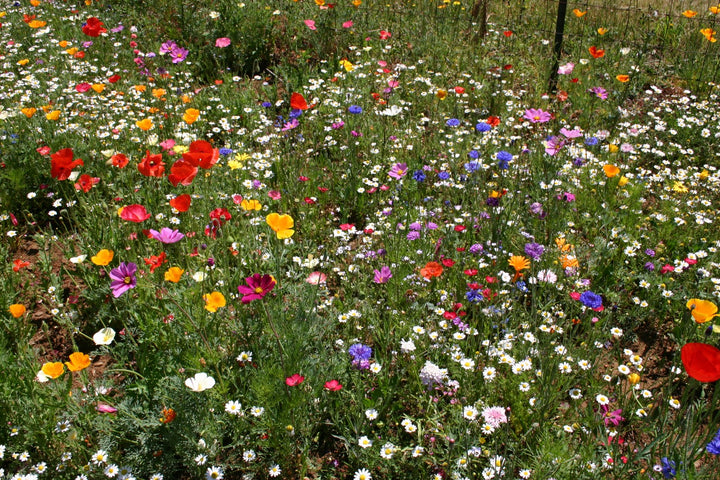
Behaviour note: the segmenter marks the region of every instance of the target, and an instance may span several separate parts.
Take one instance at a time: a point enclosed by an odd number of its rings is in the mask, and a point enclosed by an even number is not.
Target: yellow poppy
[[[619,178],[618,186],[622,187],[626,185],[629,181],[629,179],[625,176],[621,176],[620,180]]]
[[[64,363],[70,371],[80,371],[86,368],[91,364],[90,359],[88,355],[81,352],[75,352],[69,356],[70,361]]]
[[[605,28],[600,27],[600,28],[597,29],[598,34],[600,35],[604,35],[608,30]]]
[[[46,376],[54,379],[60,377],[64,372],[64,367],[62,362],[47,362],[42,366],[41,370]]]
[[[717,316],[718,308],[714,303],[706,300],[696,299],[691,299],[687,302],[686,306],[690,311],[696,323],[704,323]]]
[[[201,112],[197,109],[192,108],[188,108],[183,115],[183,120],[189,125],[195,122],[198,118]]]
[[[59,110],[55,110],[46,114],[46,119],[54,121],[58,120],[61,112]]]
[[[219,292],[211,292],[213,293],[203,295],[203,299],[205,302],[205,309],[211,312],[217,312],[218,308],[226,306],[226,301],[224,296]]]
[[[184,272],[184,270],[178,267],[171,267],[165,272],[164,277],[165,280],[173,283],[177,283],[180,281],[181,277]]]
[[[352,1],[353,6],[357,8],[358,7],[361,5],[362,1],[360,0],[353,0],[353,3]]]
[[[101,249],[96,255],[91,257],[91,261],[96,265],[101,266],[105,266],[109,264],[112,260],[114,256],[114,251],[107,249]]]
[[[92,89],[97,93],[102,93],[105,87],[105,84],[103,83],[97,83],[92,85]]]
[[[603,168],[604,172],[607,177],[610,178],[614,177],[619,174],[620,170],[617,166],[609,164],[607,164],[603,166]]]
[[[241,203],[241,207],[246,211],[255,210],[259,210],[263,207],[262,206],[259,201],[252,199],[244,199]]]
[[[271,213],[266,218],[267,223],[276,233],[278,239],[286,239],[291,237],[294,233],[293,226],[294,228],[294,221],[291,216],[285,214],[281,215],[277,213]]]
[[[36,113],[37,109],[32,107],[27,107],[29,108],[25,108],[21,109],[21,112],[28,118],[30,118]]]
[[[710,28],[705,28],[700,30],[700,32],[704,35],[706,39],[712,43],[714,43],[717,41],[715,37],[716,31]]]
[[[78,49],[76,47],[72,47],[64,51],[70,55],[73,55],[78,52]]]
[[[709,7],[709,11],[713,14],[718,15],[716,14],[720,13],[720,5],[718,6],[711,6]]]
[[[442,89],[438,89],[436,93],[436,97],[441,100],[443,100],[447,97],[448,93],[446,90]]]
[[[25,58],[26,59],[22,59],[17,62],[18,65],[23,66],[27,65],[29,63],[29,59]]]
[[[13,304],[9,306],[9,310],[11,314],[14,318],[18,318],[25,314],[26,312],[26,308],[24,305],[20,304]]]
[[[150,130],[153,126],[153,123],[151,119],[147,118],[139,121],[136,121],[136,126],[141,129],[141,130],[146,131]]]

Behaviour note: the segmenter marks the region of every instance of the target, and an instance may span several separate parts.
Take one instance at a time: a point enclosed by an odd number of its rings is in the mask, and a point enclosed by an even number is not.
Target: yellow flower
[[[636,385],[640,380],[640,375],[636,373],[630,373],[632,374],[628,375],[628,380],[631,385]]]
[[[353,6],[357,8],[358,7],[361,5],[362,1],[360,0],[353,0],[353,3],[352,1]]]
[[[193,123],[198,119],[200,112],[198,109],[190,108],[188,108],[185,112],[182,118],[189,125]]]
[[[679,193],[686,193],[689,191],[687,187],[681,182],[677,181],[675,181],[672,188],[673,191]]]
[[[38,20],[33,20],[28,23],[28,26],[31,26],[29,27],[36,29],[44,27],[47,25],[47,22]]]
[[[181,277],[184,272],[184,270],[178,267],[171,267],[165,272],[164,276],[165,280],[173,283],[177,283],[180,281]]]
[[[685,11],[681,14],[687,18],[692,18],[697,15],[697,12],[692,10],[689,10],[689,9]]]
[[[150,130],[153,126],[153,123],[151,119],[147,118],[139,121],[136,121],[136,126],[141,129],[141,130],[146,131]]]
[[[709,171],[706,169],[704,169],[699,175],[699,179],[702,180],[707,180],[707,179],[709,176]]]
[[[627,75],[622,74],[618,75],[616,77],[617,80],[623,83],[626,83],[631,78]]]
[[[13,304],[9,306],[9,310],[11,314],[14,318],[18,318],[25,314],[26,312],[26,308],[24,305],[20,304]]]
[[[621,177],[619,180],[618,185],[621,187],[625,186],[628,183],[629,179],[625,176],[621,176]]]
[[[607,164],[602,167],[605,173],[605,175],[609,178],[610,178],[614,177],[619,174],[620,171],[618,167],[614,165],[610,164]]]
[[[717,40],[714,35],[717,34],[715,33],[717,32],[710,28],[705,28],[700,30],[700,32],[704,35],[706,39],[712,43],[715,43]]]
[[[587,12],[588,11],[582,11],[576,8],[577,9],[573,9],[573,13],[576,17],[580,18],[584,16]]]
[[[76,47],[72,47],[66,50],[65,50],[67,54],[72,55],[73,55],[78,52],[78,49]]]
[[[59,119],[60,115],[61,112],[59,110],[55,110],[46,114],[46,119],[49,120],[55,121]]]
[[[107,249],[101,249],[96,255],[91,257],[91,261],[96,265],[101,266],[105,266],[109,264],[112,260],[114,256],[114,251]]]
[[[600,28],[597,29],[598,34],[600,35],[604,35],[608,30],[605,28],[600,27]]]
[[[613,144],[609,144],[608,147],[608,151],[611,153],[616,153],[618,150],[619,149],[617,145]]]
[[[203,299],[205,302],[205,309],[211,312],[216,312],[218,308],[226,306],[226,301],[224,296],[219,292],[211,292],[213,293],[203,295]]]
[[[263,207],[262,206],[259,201],[252,199],[244,199],[241,203],[241,207],[246,211],[255,210],[259,210]]]
[[[709,7],[709,11],[713,14],[718,15],[716,14],[720,13],[720,5],[716,6],[711,6]]]
[[[291,237],[294,233],[293,226],[294,228],[294,221],[291,216],[285,214],[281,215],[277,213],[271,213],[266,218],[267,223],[276,233],[278,239],[286,239]]]
[[[348,60],[347,59],[343,59],[339,61],[340,65],[341,66],[348,72],[352,71],[354,68],[353,64]]]
[[[64,367],[62,362],[47,362],[42,366],[41,371],[47,376],[54,379],[60,377],[64,372]]]
[[[105,84],[103,83],[97,83],[92,85],[92,89],[97,93],[102,93],[105,87]]]
[[[70,361],[64,363],[70,371],[80,371],[88,367],[91,363],[88,355],[81,352],[75,352],[69,356]]]
[[[446,90],[442,89],[438,89],[436,93],[436,97],[441,100],[443,100],[447,97],[448,93]]]
[[[687,302],[686,306],[690,311],[696,323],[704,323],[717,316],[718,308],[713,302],[699,299],[691,299]]]
[[[26,59],[22,59],[17,62],[19,64],[17,65],[23,66],[27,65],[29,63],[29,59],[25,58]]]
[[[25,108],[21,109],[21,112],[28,118],[30,118],[36,113],[37,109],[32,107],[27,107],[29,108]]]

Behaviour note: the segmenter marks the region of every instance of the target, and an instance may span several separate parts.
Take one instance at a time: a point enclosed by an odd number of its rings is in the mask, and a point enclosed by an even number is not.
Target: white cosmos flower
[[[215,384],[214,378],[207,375],[207,373],[201,372],[195,375],[194,377],[186,379],[185,384],[187,387],[196,392],[201,392],[208,389],[212,388]]]

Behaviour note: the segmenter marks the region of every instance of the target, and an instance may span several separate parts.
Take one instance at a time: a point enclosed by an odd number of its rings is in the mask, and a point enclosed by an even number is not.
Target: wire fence
[[[665,78],[677,78],[695,83],[718,82],[720,78],[720,36],[720,0],[708,1],[663,0],[651,3],[647,0],[597,0],[593,1],[547,0],[522,1],[480,0],[486,2],[487,23],[495,29],[521,33],[531,33],[543,39],[537,53],[546,59],[549,54],[562,63],[564,57],[583,55],[588,58],[590,46],[604,51],[611,62],[630,63],[643,73]]]

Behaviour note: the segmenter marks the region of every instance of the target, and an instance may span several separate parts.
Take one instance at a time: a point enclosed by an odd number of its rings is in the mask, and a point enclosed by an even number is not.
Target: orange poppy
[[[691,299],[687,302],[686,306],[690,311],[696,323],[703,323],[707,322],[718,315],[718,307],[713,302],[699,299]]]
[[[217,312],[218,308],[226,306],[226,300],[224,296],[219,292],[211,292],[213,293],[203,295],[203,299],[205,302],[205,306],[204,308],[210,312]]]
[[[584,16],[587,12],[588,11],[582,11],[576,8],[577,9],[573,9],[573,13],[576,17],[580,18]]]
[[[601,58],[604,56],[605,52],[603,49],[599,49],[592,45],[589,49],[589,53],[595,58]]]
[[[266,218],[267,223],[276,233],[277,239],[286,239],[291,237],[294,233],[293,226],[294,228],[294,221],[290,215],[281,215],[277,213],[271,213]]]
[[[616,76],[616,79],[621,82],[624,83],[628,82],[630,78],[629,75],[625,75],[621,74]]]
[[[109,264],[112,260],[114,256],[114,251],[107,249],[101,249],[96,255],[91,257],[91,261],[96,265],[101,266],[105,266]]]
[[[184,270],[178,267],[171,267],[165,272],[164,277],[165,280],[173,283],[177,283],[180,281],[181,277],[184,272]]]
[[[69,356],[70,361],[64,363],[70,371],[80,371],[86,368],[91,364],[90,359],[88,355],[81,352],[75,352]]]
[[[60,377],[64,372],[64,367],[62,362],[47,362],[42,366],[41,370],[46,376],[54,379]]]
[[[26,308],[24,305],[20,304],[13,304],[8,307],[11,314],[14,318],[18,318],[25,314],[26,312]]]
[[[436,262],[433,261],[426,263],[425,267],[421,268],[420,273],[423,277],[429,280],[434,277],[439,277],[443,271],[443,266]]]
[[[607,164],[603,166],[603,168],[604,172],[607,177],[610,178],[614,177],[619,174],[620,170],[617,166],[609,164]]]

